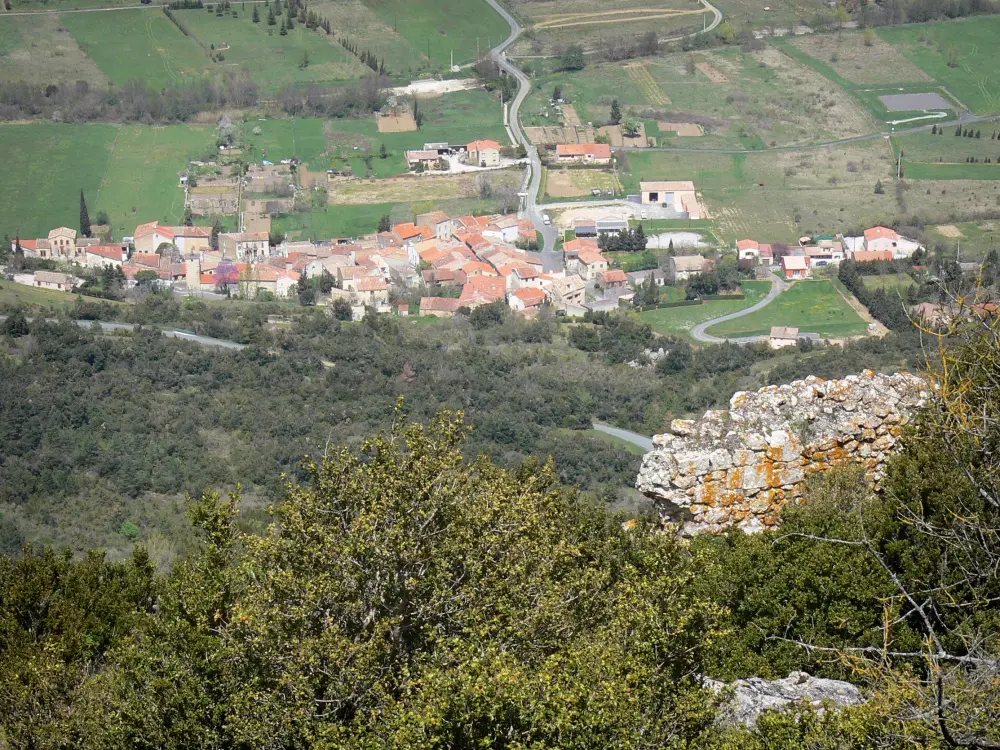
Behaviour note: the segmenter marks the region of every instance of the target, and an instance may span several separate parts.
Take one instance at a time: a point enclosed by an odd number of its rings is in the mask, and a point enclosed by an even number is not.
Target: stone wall
[[[680,522],[683,535],[722,531],[734,524],[750,534],[776,525],[783,505],[801,500],[806,478],[812,473],[847,462],[863,462],[869,481],[878,482],[904,425],[928,396],[926,382],[910,374],[882,375],[867,370],[862,375],[827,381],[813,376],[787,385],[769,386],[755,392],[738,392],[732,397],[729,410],[709,410],[700,420],[673,420],[670,434],[654,436],[654,450],[645,456],[635,487],[655,501],[664,521]]]

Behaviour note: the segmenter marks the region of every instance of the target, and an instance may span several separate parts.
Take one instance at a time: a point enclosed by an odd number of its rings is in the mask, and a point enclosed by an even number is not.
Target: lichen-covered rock
[[[682,534],[722,531],[734,525],[752,534],[774,525],[784,504],[800,501],[807,475],[847,462],[863,462],[869,480],[878,483],[904,425],[929,395],[925,381],[911,374],[877,374],[867,370],[859,376],[827,381],[812,376],[786,385],[766,387],[754,392],[738,392],[731,398],[729,410],[709,410],[700,420],[673,420],[670,433],[653,437],[654,449],[645,456],[635,487],[655,501],[664,521],[680,522]]]
[[[864,700],[862,693],[855,685],[843,681],[813,677],[803,672],[793,672],[787,678],[770,681],[755,677],[728,684],[706,678],[705,685],[717,693],[726,688],[732,688],[732,697],[720,707],[718,723],[722,725],[741,725],[752,728],[763,712],[784,710],[797,705],[807,705],[821,712],[828,706],[840,708],[862,704]]]

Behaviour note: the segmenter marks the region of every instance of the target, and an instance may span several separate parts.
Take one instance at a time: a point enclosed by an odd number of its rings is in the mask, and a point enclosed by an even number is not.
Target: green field
[[[908,287],[914,284],[913,278],[907,274],[903,273],[896,274],[868,275],[863,277],[864,283],[866,287],[872,290],[880,288],[890,292],[903,291]]]
[[[251,21],[251,9],[243,10],[237,4],[238,19],[228,15],[221,17],[203,10],[188,10],[174,11],[176,19],[187,28],[203,49],[210,49],[214,45],[217,52],[228,44],[229,49],[222,51],[224,61],[216,64],[219,70],[236,70],[242,67],[249,69],[254,80],[266,91],[275,91],[287,85],[359,79],[368,69],[336,42],[336,35],[327,36],[322,30],[310,30],[298,23],[285,37],[278,33],[279,26],[267,26],[266,11],[257,25]]]
[[[796,23],[808,23],[819,13],[826,11],[826,6],[817,0],[780,0],[764,3],[753,0],[720,0],[713,3],[737,29],[746,26],[757,27],[773,25],[786,27]]]
[[[904,56],[942,85],[973,112],[980,115],[1000,113],[1000,62],[994,54],[997,37],[1000,33],[1000,16],[977,16],[976,17],[921,24],[910,24],[879,29],[879,35],[902,52]],[[949,65],[951,55],[955,55],[953,65]]]
[[[771,287],[771,282],[763,281],[749,281],[742,284],[745,300],[712,300],[696,306],[686,306],[648,311],[640,314],[640,318],[660,334],[673,336],[686,337],[694,326],[705,321],[750,307],[765,296]]]
[[[0,232],[30,238],[45,236],[50,229],[58,225],[77,226],[79,217],[79,190],[85,191],[92,217],[101,209],[108,211],[117,235],[130,233],[138,223],[154,220],[179,221],[183,212],[183,194],[178,185],[178,177],[189,159],[201,155],[211,144],[213,129],[208,127],[184,126],[151,127],[96,124],[77,125],[31,123],[0,126],[0,140],[7,146],[3,177],[0,181]]]
[[[153,88],[162,88],[171,83],[180,83],[194,79],[217,66],[193,38],[185,35],[159,10],[126,10],[109,13],[68,13],[61,16],[62,22],[75,37],[79,45],[113,83],[120,86],[133,79],[141,80]]]
[[[957,126],[942,127],[943,133],[935,134],[924,132],[894,137],[891,142],[897,156],[902,149],[904,175],[912,179],[963,180],[1000,180],[1000,132],[996,121],[974,123],[970,129],[981,133],[981,138],[955,136]],[[967,158],[975,158],[978,162],[968,163]]]
[[[710,328],[705,332],[720,337],[735,337],[768,335],[772,326],[789,326],[799,328],[801,332],[816,333],[824,337],[843,337],[867,333],[867,324],[844,299],[829,280],[796,282],[767,306],[744,317],[724,322]]]
[[[273,119],[251,119],[243,125],[245,133],[245,159],[259,163],[263,158],[278,164],[282,159],[297,157],[315,169],[322,167],[322,156],[326,151],[326,144],[323,120],[316,118],[301,118]],[[260,134],[253,133],[257,129],[261,130]]]
[[[410,79],[420,70],[441,68],[436,62],[430,60],[408,40],[384,23],[380,17],[361,0],[314,0],[308,3],[308,8],[329,21],[336,37],[345,36],[361,50],[368,50],[385,63],[388,75]]]
[[[0,314],[12,307],[39,308],[60,310],[74,306],[78,295],[62,292],[37,288],[4,280],[0,284]]]
[[[441,65],[448,66],[453,52],[455,65],[474,62],[477,54],[477,38],[480,53],[485,54],[491,44],[495,45],[509,36],[510,28],[500,16],[482,0],[363,0],[365,4],[380,17],[385,24],[409,42],[414,48]]]

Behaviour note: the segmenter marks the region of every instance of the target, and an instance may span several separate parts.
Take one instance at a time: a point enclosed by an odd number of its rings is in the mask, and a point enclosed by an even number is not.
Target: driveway
[[[783,291],[788,288],[788,284],[773,273],[769,273],[768,277],[772,282],[772,287],[768,294],[759,302],[745,309],[700,323],[692,329],[690,335],[696,340],[703,343],[723,343],[728,342],[742,344],[751,343],[767,337],[753,336],[755,337],[722,338],[707,334],[706,329],[716,324],[740,318],[762,309],[768,305]]]

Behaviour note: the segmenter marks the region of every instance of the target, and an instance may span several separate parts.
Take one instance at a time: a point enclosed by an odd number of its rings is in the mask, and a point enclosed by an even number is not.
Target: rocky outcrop
[[[813,677],[803,672],[794,672],[784,679],[770,681],[759,678],[742,679],[729,684],[709,679],[705,680],[705,685],[718,693],[727,688],[732,688],[732,697],[720,707],[718,722],[723,725],[741,725],[753,728],[761,714],[767,711],[781,711],[797,705],[811,706],[821,712],[828,706],[840,708],[862,704],[864,700],[862,693],[856,686],[848,682]]]
[[[738,392],[731,398],[729,410],[709,410],[700,420],[673,420],[670,434],[654,436],[654,450],[645,455],[635,487],[655,501],[664,521],[681,523],[681,533],[688,535],[721,531],[735,525],[751,534],[777,524],[782,506],[801,499],[807,476],[840,463],[859,462],[866,467],[866,476],[875,484],[884,474],[885,462],[894,449],[903,427],[928,396],[926,382],[910,374],[883,375],[866,370],[862,375],[827,381],[813,376],[783,386],[770,386],[754,392]]]

